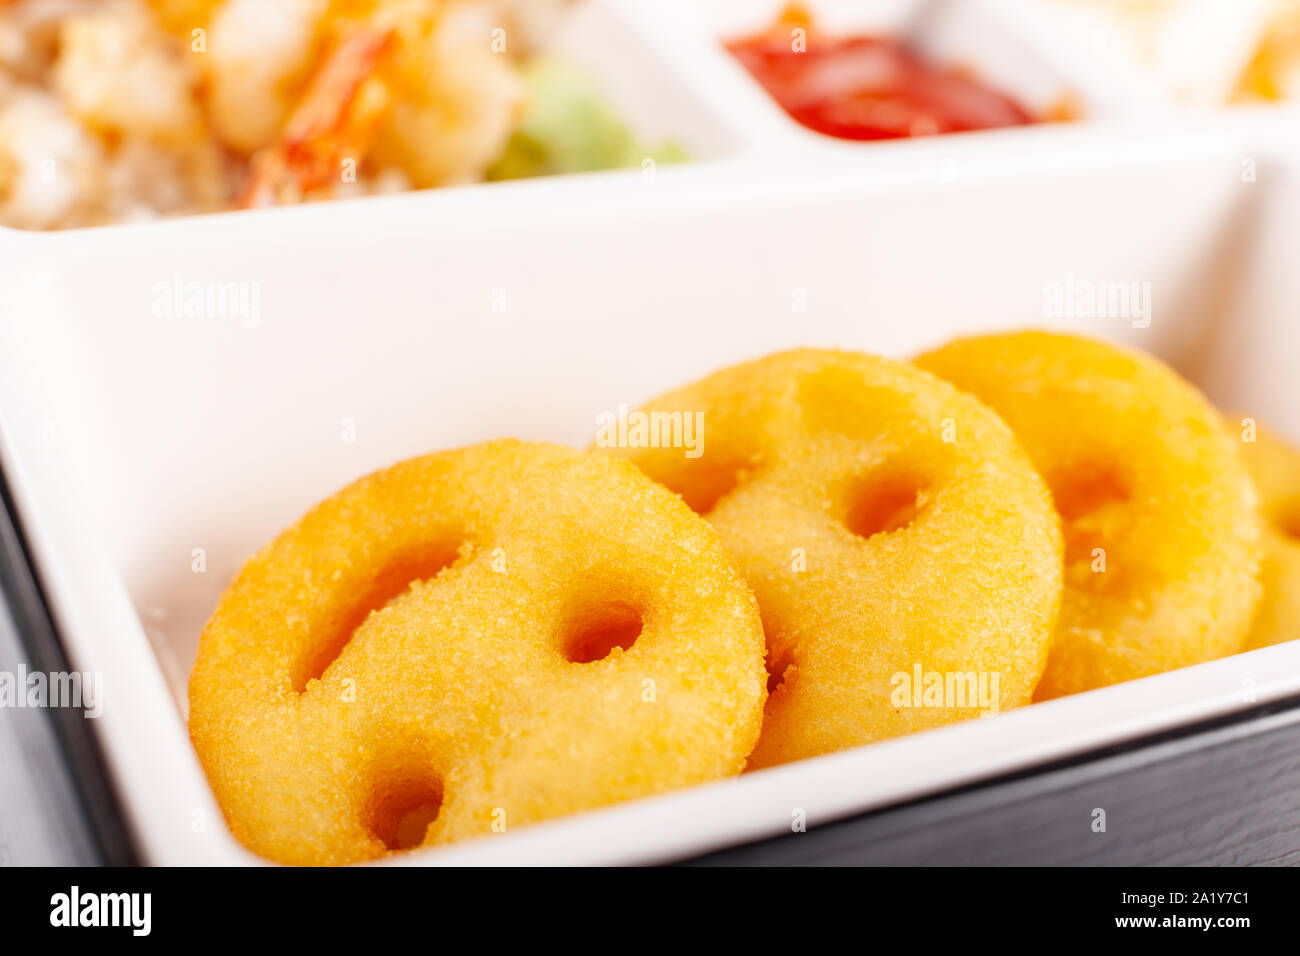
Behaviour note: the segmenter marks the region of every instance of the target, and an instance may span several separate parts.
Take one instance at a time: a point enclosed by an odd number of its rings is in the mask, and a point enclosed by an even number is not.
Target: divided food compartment
[[[938,65],[971,71],[975,76],[1014,97],[1037,116],[1055,115],[1065,111],[1093,121],[1159,112],[1164,106],[1150,86],[1131,74],[1118,73],[1074,42],[1060,20],[1031,0],[880,0],[867,4],[850,0],[814,0],[803,5],[812,15],[814,33],[902,37]],[[725,41],[747,37],[772,25],[788,0],[667,0],[653,5],[630,0],[609,0],[592,4],[624,25],[630,25],[659,59],[688,84],[697,104],[716,117],[719,127],[735,137],[738,152],[751,159],[791,153],[844,151],[865,162],[885,151],[933,146],[930,140],[859,143],[840,140],[806,129],[788,115],[725,49]],[[580,41],[586,30],[561,38],[560,46],[583,62],[600,67],[619,105],[632,103],[622,95],[627,72],[606,69],[616,59],[612,53],[593,60],[591,47]],[[979,133],[1015,137],[1023,129]],[[643,92],[647,87],[642,77],[634,85]]]
[[[915,151],[920,162],[948,161],[945,147],[926,140],[855,144],[807,130],[791,118],[725,49],[724,42],[770,26],[784,7],[784,0],[576,0],[543,51],[578,67],[595,80],[600,94],[649,149],[667,142],[682,147],[689,162],[732,161],[753,165],[778,158],[843,151],[864,163],[897,151]],[[1063,105],[1089,121],[1160,111],[1160,101],[1140,82],[1118,78],[1092,54],[1083,52],[1056,20],[1033,0],[880,0],[866,5],[852,0],[813,0],[804,4],[812,13],[816,30],[878,33],[905,39],[943,66],[965,69],[1012,96],[1036,115],[1056,114]],[[978,134],[999,136],[1034,135],[1038,127]],[[626,178],[649,175],[645,169],[614,172]],[[456,189],[476,192],[488,187],[476,184]]]
[[[408,456],[507,435],[585,446],[600,414],[744,358],[795,345],[842,346],[902,357],[959,333],[1024,326],[1068,328],[1134,345],[1170,360],[1225,408],[1241,409],[1300,441],[1300,405],[1294,399],[1300,198],[1299,137],[1256,110],[1203,122],[1167,119],[1146,129],[1075,126],[821,150],[795,135],[783,154],[717,99],[722,74],[762,96],[706,35],[661,36],[646,10],[625,2],[594,4],[590,26],[607,46],[586,61],[609,82],[638,131],[679,136],[699,161],[659,172],[559,178],[41,236],[2,232],[5,309],[0,327],[0,457],[72,665],[105,674],[105,712],[94,724],[145,859],[159,863],[256,863],[228,834],[185,733],[185,685],[201,626],[242,561],[319,499],[364,473]],[[788,832],[795,809],[814,825],[1300,692],[1300,642],[454,846],[393,856],[391,863],[630,863],[678,859],[713,848]],[[1138,316],[1058,318],[1046,307],[1048,287],[1081,282],[1150,283],[1150,324]],[[239,308],[188,316],[184,289],[236,289]],[[668,101],[643,93],[618,70],[636,65]]]
[[[1160,99],[1136,77],[1101,68],[1097,56],[1081,49],[1051,11],[1030,0],[878,0],[869,4],[849,0],[820,0],[803,5],[812,14],[812,43],[817,35],[881,35],[905,39],[936,65],[970,71],[978,78],[1013,97],[1036,116],[1068,114],[1095,120],[1161,110]],[[676,32],[704,38],[711,54],[728,60],[710,84],[715,98],[728,97],[713,108],[730,115],[748,131],[750,140],[765,147],[854,151],[860,157],[865,148],[882,145],[842,141],[807,129],[788,116],[730,57],[721,43],[763,31],[775,21],[788,0],[669,0],[659,7],[660,22],[679,24]]]

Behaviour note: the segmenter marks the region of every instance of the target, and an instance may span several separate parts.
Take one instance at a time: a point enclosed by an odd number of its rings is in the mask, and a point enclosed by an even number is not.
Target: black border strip
[[[110,866],[139,865],[140,859],[92,723],[77,709],[49,708],[45,711],[62,750],[62,757],[96,846],[97,859],[89,862]],[[29,543],[23,533],[8,479],[0,464],[0,600],[7,600],[18,636],[33,669],[48,673],[72,670],[54,622],[50,602],[38,578]]]

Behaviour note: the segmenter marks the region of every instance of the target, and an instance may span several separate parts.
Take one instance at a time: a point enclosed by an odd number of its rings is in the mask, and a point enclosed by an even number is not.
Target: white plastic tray
[[[1244,410],[1300,441],[1300,403],[1296,403],[1300,230],[1300,130],[1279,110],[1121,115],[1091,123],[848,147],[791,125],[717,46],[709,30],[730,29],[721,3],[712,22],[676,0],[655,11],[630,1],[594,3],[579,26],[611,45],[588,59],[642,130],[679,137],[701,160],[680,166],[505,184],[49,235],[1,232],[0,453],[73,666],[106,675],[99,734],[144,855],[155,863],[255,863],[227,832],[185,732],[185,684],[201,626],[242,560],[317,500],[364,473],[407,456],[506,435],[587,445],[600,411],[635,402],[722,365],[791,345],[839,345],[902,357],[961,332],[1021,326],[1066,327],[1140,346],[1171,361],[1225,407]],[[467,843],[394,857],[392,863],[600,863],[661,861],[788,830],[797,809],[815,824],[1300,692],[1300,641],[1029,708]],[[1045,315],[1045,288],[1068,281],[1151,283],[1153,312],[1146,328],[1125,317],[1065,320]],[[185,283],[238,283],[258,304],[243,315],[185,317],[164,290]],[[938,3],[997,24],[1007,3]],[[204,549],[206,572],[192,572],[195,549]],[[998,60],[993,31],[982,54]]]

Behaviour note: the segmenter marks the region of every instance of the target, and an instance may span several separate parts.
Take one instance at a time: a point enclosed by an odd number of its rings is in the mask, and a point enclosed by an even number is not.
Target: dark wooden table
[[[1240,715],[1054,766],[771,840],[713,854],[694,862],[712,865],[1300,865],[1300,700],[1292,700]],[[1098,809],[1105,812],[1105,832],[1094,830]]]
[[[0,863],[7,865],[92,865],[132,863],[135,859],[121,811],[109,782],[91,720],[72,709],[0,707]],[[27,549],[16,522],[9,489],[0,472],[0,672],[67,672],[70,668],[32,570]]]

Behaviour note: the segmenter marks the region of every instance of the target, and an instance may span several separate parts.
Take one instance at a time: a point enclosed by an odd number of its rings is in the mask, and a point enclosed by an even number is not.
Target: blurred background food
[[[520,72],[530,105],[513,131],[503,153],[487,170],[487,178],[495,180],[636,166],[650,159],[659,162],[677,162],[686,156],[673,142],[651,146],[641,142],[606,102],[586,74],[563,61],[539,55],[524,65]]]
[[[504,179],[635,166],[684,158],[674,143],[643,143],[586,74],[547,50],[575,0],[0,0],[0,225],[29,229],[55,229]],[[930,63],[899,38],[821,34],[797,6],[766,33],[729,39],[734,54],[797,120],[814,129],[850,139],[892,138],[1073,117],[1069,108],[1038,116],[958,64]],[[1137,77],[1169,101],[1202,105],[1300,99],[1300,0],[1023,0],[1051,11],[1068,42],[1097,50],[1100,67]],[[817,41],[797,51],[790,46],[791,16]]]
[[[1024,106],[966,69],[933,62],[904,37],[840,33],[820,30],[804,3],[789,3],[766,31],[728,41],[727,48],[794,119],[809,129],[839,138],[861,141],[904,138],[1025,125],[1037,120]]]
[[[0,224],[28,229],[54,229],[514,177],[637,165],[646,157],[677,158],[675,149],[642,146],[578,69],[540,56],[569,3],[559,0],[0,0]]]
[[[1081,36],[1129,61],[1165,94],[1176,101],[1210,106],[1226,102],[1277,101],[1300,97],[1300,0],[1038,0],[1066,16],[1068,22]]]
[[[1300,0],[1274,0],[1263,38],[1235,92],[1235,98],[1241,100],[1275,100],[1300,98]]]

